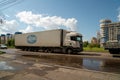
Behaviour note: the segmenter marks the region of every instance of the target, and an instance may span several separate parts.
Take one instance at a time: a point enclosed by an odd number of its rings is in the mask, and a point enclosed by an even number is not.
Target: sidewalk
[[[79,69],[74,70],[62,68],[57,69],[59,70],[48,72],[48,74],[46,76],[50,78],[50,80],[120,80],[120,74],[115,74],[103,72],[95,71],[81,69],[77,70]]]
[[[34,65],[30,67],[29,66],[27,70],[18,71],[17,73],[9,71],[0,71],[0,80],[120,80],[120,74],[116,74],[104,72],[96,71],[89,70],[83,69],[69,68],[71,67],[59,66],[57,68],[56,64],[55,66],[48,65],[44,64],[39,64],[38,63],[34,64]],[[37,74],[36,72],[37,70]],[[55,67],[56,66],[56,69]]]

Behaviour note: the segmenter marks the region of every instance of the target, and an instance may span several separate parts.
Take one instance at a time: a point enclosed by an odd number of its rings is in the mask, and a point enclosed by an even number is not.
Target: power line
[[[4,22],[5,18],[5,17],[3,13],[1,12],[6,9],[19,3],[23,1],[24,0],[1,0],[0,3],[0,24],[4,24],[5,20]]]
[[[0,1],[0,10],[2,11],[6,9],[19,3],[23,1],[24,0],[4,0]]]

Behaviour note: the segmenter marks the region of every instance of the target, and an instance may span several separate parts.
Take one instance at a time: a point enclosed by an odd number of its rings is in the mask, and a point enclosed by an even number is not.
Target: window
[[[71,40],[76,41],[76,37],[75,36],[71,36]]]
[[[80,36],[71,36],[71,40],[76,41],[82,41],[82,37]]]
[[[82,37],[76,37],[77,41],[82,41]]]

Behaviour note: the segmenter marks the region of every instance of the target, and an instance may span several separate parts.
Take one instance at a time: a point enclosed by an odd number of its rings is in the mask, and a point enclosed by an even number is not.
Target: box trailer
[[[68,53],[79,52],[83,50],[83,48],[82,35],[80,33],[67,31],[62,29],[59,29],[55,30],[50,30],[46,31],[34,32],[22,34],[16,34],[15,37],[15,46],[16,48],[28,51],[37,51],[41,50],[45,52],[51,52],[60,51],[66,53]]]

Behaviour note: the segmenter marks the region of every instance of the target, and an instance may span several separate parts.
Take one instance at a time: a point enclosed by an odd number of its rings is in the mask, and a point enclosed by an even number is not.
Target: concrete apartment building
[[[110,20],[106,20],[108,19],[104,20],[100,20],[100,27],[101,41],[102,45],[103,44],[107,42],[108,41],[118,42],[120,39],[120,22],[113,22]]]
[[[15,32],[15,34],[11,34],[9,33],[5,34],[1,34],[0,37],[0,44],[7,44],[8,40],[14,39],[14,35],[18,34],[22,34],[22,32]]]
[[[1,34],[0,39],[0,44],[7,44],[7,41],[13,39],[14,38],[13,35],[8,33],[9,34]]]

